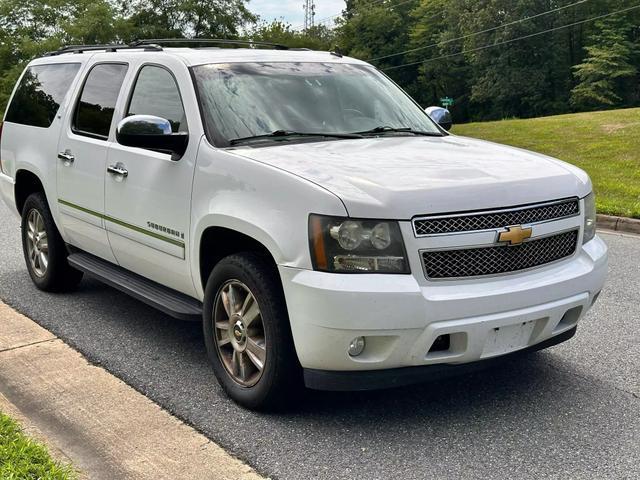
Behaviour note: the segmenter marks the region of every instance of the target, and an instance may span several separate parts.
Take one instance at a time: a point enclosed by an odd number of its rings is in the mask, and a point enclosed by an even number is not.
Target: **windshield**
[[[265,136],[272,141],[286,137],[283,133],[289,132],[323,134],[346,134],[358,132],[390,133],[395,129],[405,129],[394,134],[411,134],[407,130],[438,135],[442,133],[422,109],[391,81],[372,67],[359,65],[330,63],[238,63],[234,64],[213,64],[198,66],[193,69],[208,134],[218,145],[227,145],[234,140]]]

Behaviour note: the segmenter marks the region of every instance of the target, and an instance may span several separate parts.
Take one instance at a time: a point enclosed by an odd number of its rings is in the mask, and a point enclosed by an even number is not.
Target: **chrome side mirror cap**
[[[134,147],[171,154],[173,160],[179,160],[185,152],[188,144],[188,134],[184,132],[173,133],[171,123],[166,119],[160,117],[149,115],[133,115],[123,119],[118,123],[116,131],[116,140],[122,145]]]
[[[431,106],[425,110],[432,120],[439,124],[442,128],[448,131],[452,128],[453,123],[452,118],[450,111],[444,108],[436,106]]]

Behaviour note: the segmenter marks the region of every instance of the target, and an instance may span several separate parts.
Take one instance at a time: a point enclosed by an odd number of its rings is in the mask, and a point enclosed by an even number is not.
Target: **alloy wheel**
[[[226,370],[233,380],[243,386],[248,387],[254,386],[261,378],[264,370],[267,352],[267,340],[260,308],[255,297],[245,284],[237,280],[228,280],[220,289],[217,294],[213,311],[214,335],[214,341],[218,355]]]
[[[27,252],[29,261],[33,271],[38,277],[44,277],[46,273],[49,262],[49,254],[48,239],[43,217],[38,210],[33,209],[28,213],[27,222]]]

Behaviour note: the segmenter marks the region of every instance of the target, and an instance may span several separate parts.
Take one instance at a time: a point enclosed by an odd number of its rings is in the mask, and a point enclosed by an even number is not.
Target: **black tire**
[[[45,197],[43,193],[33,193],[26,200],[22,212],[21,234],[24,257],[30,277],[38,289],[49,292],[60,292],[71,291],[77,287],[83,276],[82,272],[72,268],[67,262],[68,252],[65,244],[56,226]],[[29,216],[34,210],[41,216],[46,234],[48,246],[48,263],[44,272],[37,273],[36,269],[29,258],[28,238],[28,222]]]
[[[257,253],[246,252],[226,257],[217,264],[210,275],[205,290],[203,317],[203,330],[208,355],[217,379],[229,397],[242,406],[254,410],[270,411],[286,409],[302,390],[302,371],[295,351],[283,292],[278,272],[272,261]],[[216,344],[216,334],[213,315],[216,301],[222,290],[231,280],[238,281],[248,288],[258,304],[266,343],[266,358],[261,376],[255,385],[247,386],[238,383],[226,369]]]

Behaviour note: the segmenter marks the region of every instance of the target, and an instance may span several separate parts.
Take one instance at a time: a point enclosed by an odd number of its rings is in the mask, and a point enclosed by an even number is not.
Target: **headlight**
[[[588,242],[594,238],[596,233],[596,216],[595,197],[593,192],[584,198],[584,227],[583,244]]]
[[[314,269],[319,271],[350,273],[410,273],[403,241],[398,223],[391,221],[359,220],[337,217],[329,217],[317,215],[309,215],[309,231],[311,255]]]

